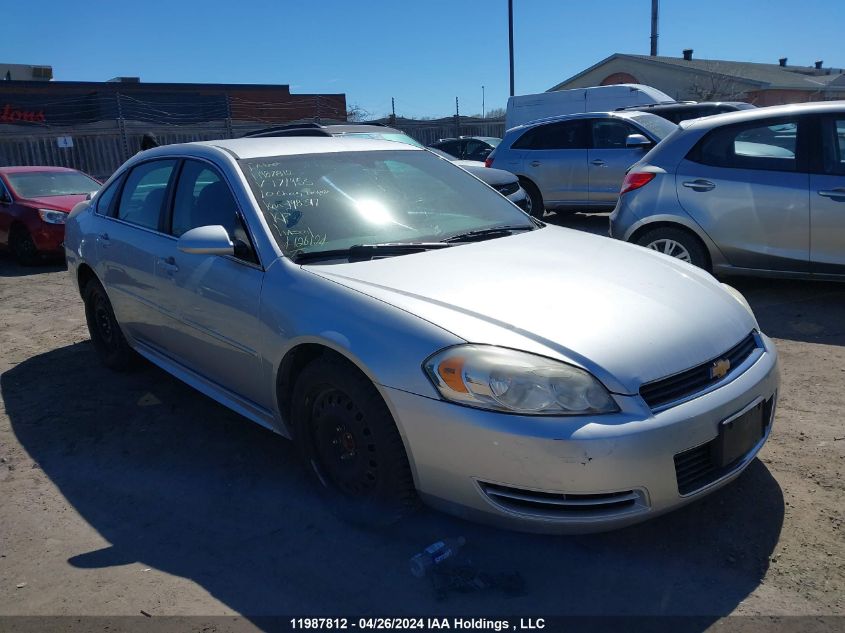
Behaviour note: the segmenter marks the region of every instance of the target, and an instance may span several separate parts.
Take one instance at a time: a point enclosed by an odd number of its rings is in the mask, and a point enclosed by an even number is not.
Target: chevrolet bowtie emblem
[[[713,362],[709,369],[710,379],[721,379],[727,374],[731,367],[730,360],[722,358]]]

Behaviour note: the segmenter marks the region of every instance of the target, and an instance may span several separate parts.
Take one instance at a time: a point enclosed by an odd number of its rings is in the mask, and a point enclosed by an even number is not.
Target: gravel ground
[[[764,330],[775,339],[781,353],[783,386],[772,437],[757,459],[733,485],[693,505],[650,522],[612,533],[573,537],[548,537],[505,532],[424,511],[387,533],[361,531],[339,522],[308,490],[290,443],[248,422],[148,364],[129,374],[114,374],[100,367],[88,339],[81,302],[61,266],[22,269],[0,256],[0,615],[227,615],[368,613],[386,615],[420,613],[493,615],[610,614],[697,614],[715,618],[730,614],[845,614],[845,482],[845,285],[761,280],[733,280],[750,301]],[[525,594],[511,598],[496,590],[457,594],[437,602],[430,584],[407,573],[407,558],[431,542],[455,534],[467,537],[466,555],[479,570],[521,573]],[[607,217],[577,215],[558,222],[600,233]]]

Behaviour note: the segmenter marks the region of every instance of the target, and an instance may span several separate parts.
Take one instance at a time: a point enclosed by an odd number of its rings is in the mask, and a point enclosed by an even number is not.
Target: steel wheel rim
[[[527,213],[531,216],[533,209],[533,202],[531,196],[526,194],[525,211]]]
[[[329,387],[317,393],[311,402],[312,438],[320,479],[327,480],[337,491],[350,496],[365,496],[375,489],[377,483],[378,467],[372,433],[364,415],[345,393]]]
[[[98,335],[101,341],[110,347],[114,344],[114,330],[111,317],[109,313],[107,305],[102,297],[98,297],[95,303],[94,314],[94,319],[96,324]]]
[[[665,238],[655,240],[648,244],[647,248],[651,249],[681,260],[686,262],[691,263],[691,256],[688,250],[681,243],[671,239]]]

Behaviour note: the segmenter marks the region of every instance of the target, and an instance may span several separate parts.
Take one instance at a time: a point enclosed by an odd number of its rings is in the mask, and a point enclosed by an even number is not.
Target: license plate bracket
[[[720,423],[718,438],[714,445],[715,450],[713,455],[715,464],[719,467],[729,466],[743,457],[761,440],[765,432],[764,406],[765,402],[761,401],[756,405],[740,415]]]

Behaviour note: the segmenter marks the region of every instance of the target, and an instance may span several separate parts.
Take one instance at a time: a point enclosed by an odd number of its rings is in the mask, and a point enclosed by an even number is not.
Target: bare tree
[[[372,118],[372,114],[358,104],[349,104],[347,108],[347,121],[352,122],[360,122]]]
[[[686,91],[686,96],[697,101],[729,101],[742,100],[745,96],[750,87],[747,83],[732,75],[728,74],[726,66],[717,61],[707,61],[706,65],[702,64],[697,67],[705,73],[695,73]]]

